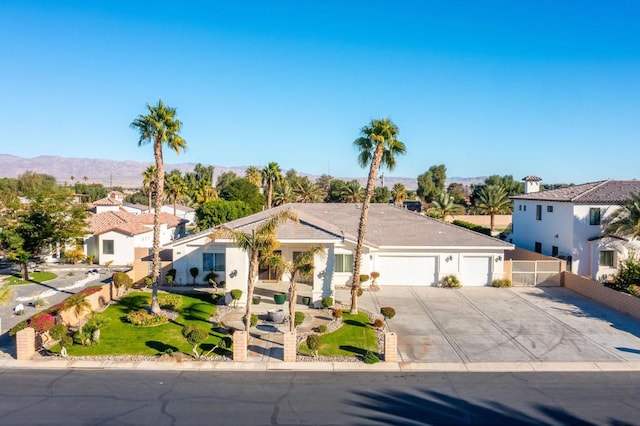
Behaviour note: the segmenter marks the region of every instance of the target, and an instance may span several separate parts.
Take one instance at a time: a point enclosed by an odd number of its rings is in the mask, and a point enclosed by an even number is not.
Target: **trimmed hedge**
[[[486,235],[491,236],[491,232],[490,228],[483,227],[469,222],[458,220],[454,220],[453,223],[455,225],[466,228],[473,231]]]

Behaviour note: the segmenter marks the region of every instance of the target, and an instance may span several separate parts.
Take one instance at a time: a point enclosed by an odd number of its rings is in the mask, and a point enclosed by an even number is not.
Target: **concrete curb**
[[[357,362],[285,362],[279,361],[255,362],[219,362],[197,361],[176,362],[146,361],[125,362],[109,360],[101,361],[56,359],[39,361],[11,360],[0,360],[0,369],[43,369],[47,370],[68,369],[101,370],[164,371],[274,371],[338,372],[499,372],[621,372],[640,371],[640,362],[517,362],[455,363],[390,363],[382,362],[370,365]]]

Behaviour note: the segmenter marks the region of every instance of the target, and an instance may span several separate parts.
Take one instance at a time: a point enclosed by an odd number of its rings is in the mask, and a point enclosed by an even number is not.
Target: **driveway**
[[[397,332],[400,362],[609,362],[640,361],[640,321],[619,313],[563,288],[516,288],[504,289],[487,287],[452,289],[428,287],[387,287],[375,292],[365,292],[359,300],[359,307],[376,312],[383,306],[395,307],[397,314],[389,323],[390,331]],[[348,291],[340,290],[335,294],[338,301],[349,302]]]

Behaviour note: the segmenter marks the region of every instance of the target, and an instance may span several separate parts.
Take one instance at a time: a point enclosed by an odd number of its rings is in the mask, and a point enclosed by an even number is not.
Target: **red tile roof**
[[[116,231],[131,235],[137,235],[152,231],[154,219],[153,214],[148,214],[134,215],[122,209],[118,211],[110,211],[91,215],[88,220],[91,233],[97,235],[112,231]],[[176,216],[165,213],[160,213],[160,224],[166,224],[168,228],[174,228],[180,225],[184,220]]]

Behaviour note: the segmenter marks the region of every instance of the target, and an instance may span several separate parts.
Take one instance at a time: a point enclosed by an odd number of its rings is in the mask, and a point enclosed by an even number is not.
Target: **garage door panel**
[[[463,286],[485,286],[490,284],[491,270],[491,257],[483,256],[476,257],[467,257],[463,258],[462,265],[463,278],[462,283]]]
[[[435,285],[436,279],[436,258],[432,256],[426,257],[396,256],[378,256],[376,260],[376,271],[380,272],[379,282],[383,285],[419,285],[426,286]]]

